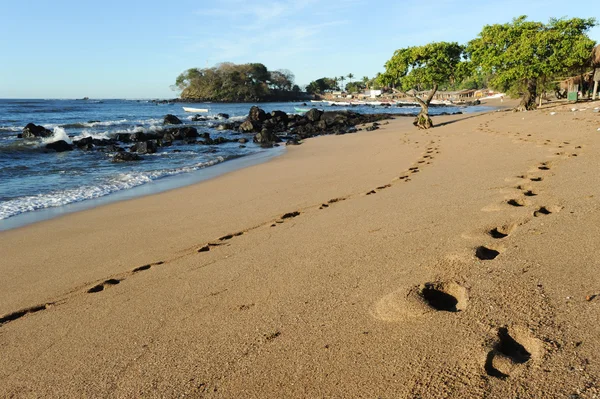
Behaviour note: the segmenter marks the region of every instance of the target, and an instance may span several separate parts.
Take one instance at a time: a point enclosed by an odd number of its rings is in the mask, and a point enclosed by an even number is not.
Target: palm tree
[[[344,87],[343,83],[345,79],[346,80],[344,76],[340,76],[339,79],[340,80],[342,84],[341,91],[344,91]]]
[[[363,76],[362,80],[365,85],[365,86],[368,91],[369,87],[368,86],[369,80],[368,76]]]
[[[347,78],[349,79],[350,83],[354,77],[355,76],[351,73],[350,72],[347,76]]]

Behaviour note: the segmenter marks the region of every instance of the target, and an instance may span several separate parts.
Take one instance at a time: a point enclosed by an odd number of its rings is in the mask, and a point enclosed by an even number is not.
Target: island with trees
[[[191,101],[238,102],[288,101],[301,99],[306,96],[294,82],[294,74],[288,70],[281,70],[269,71],[266,66],[260,63],[237,64],[231,63],[222,63],[210,68],[192,68],[182,73],[177,77],[174,88],[181,91],[180,99]]]

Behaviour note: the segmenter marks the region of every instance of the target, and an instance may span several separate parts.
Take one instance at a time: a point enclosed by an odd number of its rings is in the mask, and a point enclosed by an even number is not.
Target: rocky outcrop
[[[45,146],[46,149],[50,149],[59,152],[72,151],[74,147],[70,144],[63,140],[60,140],[55,142],[50,143]]]
[[[166,125],[172,124],[170,125],[178,124],[182,124],[182,122],[179,118],[174,115],[170,114],[167,114],[164,118],[163,124]]]
[[[32,139],[41,137],[44,138],[52,136],[53,132],[51,130],[47,129],[42,126],[33,124],[34,123],[30,123],[25,126],[20,136],[25,139]]]
[[[157,149],[157,141],[153,140],[149,140],[147,141],[139,142],[133,145],[130,150],[131,152],[135,152],[139,154],[149,154],[156,153]]]
[[[247,120],[254,122],[262,122],[266,120],[267,119],[267,115],[264,110],[256,106],[252,106],[250,110],[248,115]]]
[[[255,105],[250,111],[246,119],[237,129],[242,133],[255,133],[254,142],[266,146],[281,141],[281,136],[290,137],[294,140],[325,134],[343,134],[357,132],[356,125],[363,124],[392,117],[388,114],[364,115],[348,111],[340,111],[324,112],[315,108],[311,109],[303,115],[289,115],[281,111],[272,111],[269,115]]]
[[[118,152],[113,156],[112,161],[117,163],[119,162],[123,162],[138,161],[144,159],[138,155],[134,153],[130,153],[121,151],[122,152]]]

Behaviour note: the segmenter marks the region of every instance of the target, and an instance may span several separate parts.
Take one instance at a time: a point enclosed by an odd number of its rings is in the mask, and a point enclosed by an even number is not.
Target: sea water
[[[338,110],[344,107],[329,107],[325,104],[277,103],[249,104],[225,104],[205,103],[201,104],[161,103],[145,100],[51,100],[0,99],[0,230],[13,225],[3,221],[16,216],[50,208],[58,208],[77,203],[113,196],[117,193],[129,190],[136,195],[142,195],[163,189],[198,181],[207,176],[215,176],[215,169],[223,173],[232,168],[210,169],[227,161],[245,157],[259,161],[282,152],[281,148],[264,149],[252,143],[252,136],[226,130],[216,130],[217,126],[228,121],[244,120],[251,106],[258,105],[266,111],[279,110],[295,114],[295,107],[307,108],[312,105],[325,110]],[[157,153],[143,155],[143,161],[122,163],[111,163],[111,154],[99,151],[83,151],[76,148],[72,151],[59,153],[44,148],[46,144],[60,140],[70,142],[84,137],[111,138],[118,133],[155,132],[163,128],[163,119],[166,114],[175,114],[187,125],[196,127],[199,133],[209,132],[212,138],[225,137],[230,139],[245,137],[250,140],[242,146],[236,142],[217,145],[180,144],[167,147],[159,147]],[[52,137],[36,140],[24,140],[16,137],[29,122],[44,126],[54,132]],[[355,106],[352,111],[364,113],[389,113],[410,114],[419,111],[416,107],[385,107]],[[183,111],[183,106],[209,109],[206,121],[192,122],[190,114]],[[441,107],[431,109],[432,116],[443,112],[482,111],[482,107]],[[171,184],[153,185],[157,189],[131,190],[138,187],[172,179]],[[173,179],[173,176],[194,173],[195,179]],[[235,167],[244,167],[248,162],[234,162]],[[229,120],[218,117],[220,113],[229,114]],[[26,220],[35,221],[35,216]]]

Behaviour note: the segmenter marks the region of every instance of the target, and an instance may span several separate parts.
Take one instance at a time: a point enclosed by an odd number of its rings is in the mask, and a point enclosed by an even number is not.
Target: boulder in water
[[[131,147],[131,151],[140,154],[147,154],[156,153],[157,149],[157,145],[156,141],[152,140],[148,140],[150,141],[145,141],[136,143],[135,145]]]
[[[25,139],[29,139],[41,137],[49,137],[53,135],[52,131],[43,127],[43,126],[32,124],[34,123],[30,123],[25,126],[22,132],[21,137]]]
[[[45,148],[54,150],[57,152],[73,151],[73,146],[65,141],[63,140],[58,140],[60,141],[53,142],[46,145]]]
[[[311,108],[310,110],[306,112],[304,116],[310,121],[313,122],[319,121],[323,112],[315,108]]]
[[[115,154],[112,160],[112,162],[123,162],[138,161],[144,159],[138,155],[134,153],[130,153],[122,151],[120,151]]]
[[[182,122],[179,118],[174,115],[170,114],[167,114],[164,118],[163,124],[165,125],[172,124],[182,124]]]
[[[254,122],[262,122],[267,119],[268,119],[268,117],[264,110],[256,106],[252,106],[250,110],[248,115],[247,120]]]

